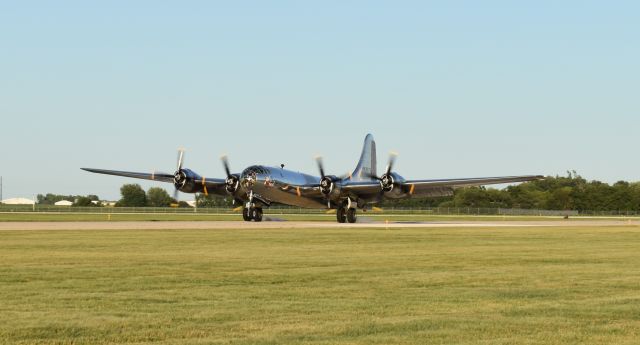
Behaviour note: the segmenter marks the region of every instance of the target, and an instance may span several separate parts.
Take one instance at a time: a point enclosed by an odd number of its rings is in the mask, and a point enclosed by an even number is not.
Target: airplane
[[[145,173],[86,168],[80,168],[88,172],[172,183],[175,188],[174,199],[178,192],[213,194],[232,197],[235,203],[242,205],[244,221],[262,221],[263,209],[275,204],[281,204],[306,208],[321,208],[336,209],[336,218],[339,223],[355,223],[357,219],[357,209],[366,210],[385,199],[423,198],[453,195],[454,189],[473,186],[522,182],[543,179],[542,175],[534,175],[476,178],[408,180],[392,170],[397,154],[391,154],[387,165],[382,175],[377,174],[376,145],[372,135],[367,133],[360,158],[353,172],[345,176],[339,176],[326,174],[321,156],[316,158],[320,177],[284,169],[284,163],[277,167],[258,165],[249,166],[240,173],[232,173],[226,156],[221,157],[222,162],[227,178],[207,178],[183,167],[184,159],[184,150],[179,150],[176,170],[174,174],[160,173]]]

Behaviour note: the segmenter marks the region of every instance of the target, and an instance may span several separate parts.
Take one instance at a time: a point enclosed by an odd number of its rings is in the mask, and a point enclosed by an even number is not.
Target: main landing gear
[[[357,219],[356,210],[355,208],[350,208],[343,206],[338,207],[336,214],[337,216],[337,221],[340,223],[344,223],[346,222],[351,223],[355,223]]]
[[[243,217],[244,221],[249,221],[253,220],[257,222],[262,222],[263,212],[262,208],[257,207],[253,207],[249,208],[245,207],[243,209]]]

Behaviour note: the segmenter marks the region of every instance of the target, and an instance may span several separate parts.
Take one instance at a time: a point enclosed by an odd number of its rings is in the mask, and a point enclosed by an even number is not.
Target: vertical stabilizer
[[[352,180],[357,181],[366,181],[371,180],[371,175],[377,175],[376,166],[377,165],[376,158],[376,147],[375,142],[371,134],[367,134],[364,141],[364,144],[360,158],[356,168],[355,169],[352,174]]]

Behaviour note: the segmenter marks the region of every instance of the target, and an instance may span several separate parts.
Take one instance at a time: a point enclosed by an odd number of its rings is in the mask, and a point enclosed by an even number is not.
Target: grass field
[[[0,343],[15,344],[374,344],[637,344],[640,337],[640,228],[634,227],[544,228],[352,229],[168,231],[0,231]]]

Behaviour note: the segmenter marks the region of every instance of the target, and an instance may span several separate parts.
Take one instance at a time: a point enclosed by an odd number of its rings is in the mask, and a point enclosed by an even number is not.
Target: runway
[[[341,224],[334,222],[304,221],[264,221],[259,223],[239,221],[134,221],[66,222],[0,222],[0,231],[13,230],[176,230],[199,229],[205,230],[228,229],[250,230],[271,229],[302,229],[315,228],[338,229],[370,228],[385,229],[416,228],[472,228],[495,227],[576,227],[611,226],[640,226],[640,222],[636,220],[603,220],[591,219],[589,220],[552,220],[530,221],[436,221],[428,222],[391,222],[367,221],[351,224]]]

